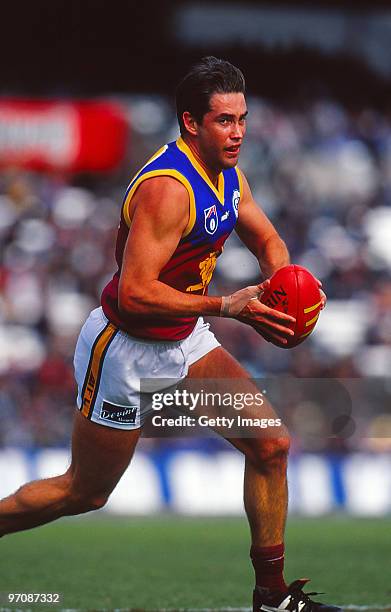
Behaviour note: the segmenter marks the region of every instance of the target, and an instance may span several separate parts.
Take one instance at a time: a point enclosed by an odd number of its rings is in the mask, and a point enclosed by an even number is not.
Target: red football
[[[318,283],[314,276],[304,267],[297,265],[290,265],[280,269],[270,278],[270,288],[261,295],[261,302],[276,310],[290,315],[296,318],[296,324],[291,323],[289,327],[294,330],[294,336],[289,337],[287,344],[282,344],[276,340],[271,339],[272,343],[282,348],[291,348],[296,346],[305,340],[312,332],[319,316],[321,304],[321,297]]]

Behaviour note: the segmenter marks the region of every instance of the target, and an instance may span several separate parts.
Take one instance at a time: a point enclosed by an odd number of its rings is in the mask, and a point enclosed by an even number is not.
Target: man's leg
[[[70,468],[61,476],[30,482],[8,497],[0,501],[0,536],[34,527],[54,520],[62,516],[79,514],[102,507],[115,487],[132,458],[141,430],[124,431],[96,424],[85,418],[80,412],[76,410],[72,440],[72,459]]]
[[[280,427],[276,438],[267,435],[255,438],[242,438],[228,439],[231,443],[245,454],[244,503],[250,527],[252,543],[251,556],[256,574],[256,585],[281,591],[286,588],[283,575],[284,550],[283,546],[284,532],[287,513],[287,482],[286,475],[289,438],[285,427]],[[259,389],[251,382],[249,375],[242,367],[228,352],[221,348],[216,348],[191,366],[188,377],[192,379],[216,379],[230,379],[234,381],[243,380],[240,386],[241,393],[258,393]],[[257,418],[276,418],[275,413],[267,402],[258,409]],[[215,382],[209,391],[222,393],[231,391],[229,380],[227,384]]]

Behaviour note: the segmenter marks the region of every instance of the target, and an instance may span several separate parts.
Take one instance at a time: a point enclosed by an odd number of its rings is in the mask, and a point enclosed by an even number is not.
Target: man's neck
[[[209,167],[202,157],[196,142],[192,139],[186,136],[182,136],[183,141],[187,144],[193,155],[196,160],[205,172],[210,180],[215,187],[219,186],[218,185],[218,178],[221,170],[216,170]]]

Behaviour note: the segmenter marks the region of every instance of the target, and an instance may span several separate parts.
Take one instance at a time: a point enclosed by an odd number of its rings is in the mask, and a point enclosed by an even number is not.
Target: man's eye
[[[222,124],[227,124],[229,123],[229,119],[225,118],[221,119],[218,121]]]

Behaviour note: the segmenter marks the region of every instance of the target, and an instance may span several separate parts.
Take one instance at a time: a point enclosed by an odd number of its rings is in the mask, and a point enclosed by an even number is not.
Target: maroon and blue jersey
[[[176,317],[127,315],[123,318],[118,308],[118,284],[121,271],[124,249],[131,222],[130,205],[132,197],[142,182],[156,176],[170,176],[181,182],[187,189],[189,196],[189,222],[173,254],[161,271],[158,280],[180,291],[202,295],[206,295],[216,264],[217,258],[222,252],[224,243],[234,228],[238,215],[238,209],[242,188],[240,172],[237,168],[223,170],[218,177],[218,184],[216,188],[181,137],[176,142],[172,142],[160,149],[135,176],[127,189],[122,208],[121,217],[116,246],[116,259],[119,269],[103,291],[101,303],[106,317],[113,323],[133,336],[160,341],[170,341],[184,339],[191,333],[197,321],[197,317]],[[145,257],[148,257],[148,245],[145,245]]]

